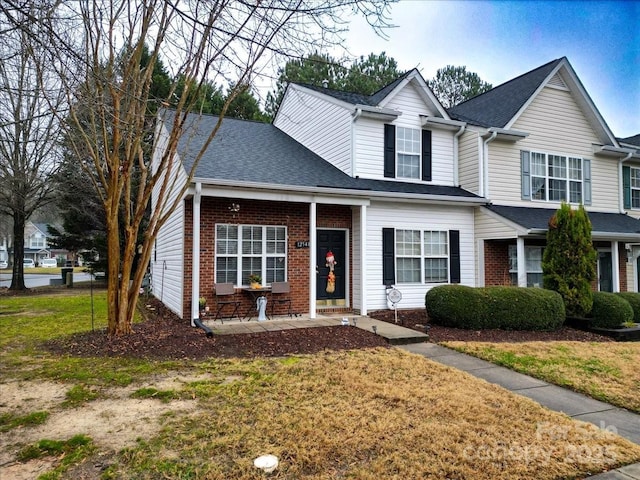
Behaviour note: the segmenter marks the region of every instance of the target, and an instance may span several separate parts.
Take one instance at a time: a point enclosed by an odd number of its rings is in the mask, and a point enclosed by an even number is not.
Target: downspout
[[[458,169],[459,161],[459,138],[465,130],[466,125],[462,125],[458,131],[454,136],[454,142],[453,149],[454,147],[453,158],[453,186],[459,186],[459,173]]]
[[[198,181],[195,185],[195,193],[193,199],[193,219],[192,262],[192,289],[191,312],[191,327],[197,327],[194,319],[199,318],[199,298],[200,288],[199,284],[200,276],[200,213],[201,200],[202,184]]]
[[[357,107],[354,113],[353,117],[351,133],[351,176],[356,178],[356,148],[355,141],[356,137],[355,130],[355,123],[358,118],[362,115],[362,109]]]
[[[482,148],[483,148],[483,180],[483,196],[488,199],[489,197],[489,175],[488,168],[489,164],[488,159],[488,144],[495,139],[498,133],[495,130],[490,137],[484,140]]]
[[[630,159],[633,154],[629,152],[626,157],[620,159],[618,167],[619,173],[618,177],[619,183],[619,213],[625,213],[624,204],[624,195],[623,172],[623,163],[629,159]]]

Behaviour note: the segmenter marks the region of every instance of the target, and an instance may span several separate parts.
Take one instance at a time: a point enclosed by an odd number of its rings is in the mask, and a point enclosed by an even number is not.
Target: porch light
[[[240,211],[240,205],[236,203],[231,203],[231,204],[228,208],[232,213],[236,213]]]

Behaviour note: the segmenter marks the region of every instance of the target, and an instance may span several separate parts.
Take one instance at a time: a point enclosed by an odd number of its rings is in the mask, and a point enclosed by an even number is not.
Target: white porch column
[[[620,279],[619,258],[618,241],[611,241],[612,265],[612,292],[620,292]]]
[[[525,242],[523,237],[517,237],[517,267],[518,287],[527,287],[526,257],[525,250]]]
[[[366,226],[367,224],[367,208],[365,204],[360,207],[360,271],[359,273],[360,277],[360,285],[359,283],[361,301],[360,310],[360,315],[366,316],[368,311],[367,300],[367,283],[366,272],[369,270],[366,268],[367,262],[367,244],[366,240],[367,238],[366,234],[367,230]]]
[[[317,204],[314,200],[310,205],[309,216],[309,297],[309,318],[316,319],[316,297],[317,281],[316,266],[317,232]]]
[[[201,183],[195,183],[195,193],[193,199],[193,222],[192,231],[193,235],[192,246],[192,291],[191,314],[191,326],[196,327],[192,320],[199,317],[199,299],[200,289],[199,285],[200,269],[200,217],[201,195],[202,186]]]

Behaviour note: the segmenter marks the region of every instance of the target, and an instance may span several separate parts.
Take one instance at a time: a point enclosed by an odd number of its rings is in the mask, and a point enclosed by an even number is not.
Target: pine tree
[[[593,301],[592,297],[591,284],[596,275],[596,252],[593,246],[591,236],[591,224],[586,211],[582,205],[577,209],[572,209],[568,204],[563,203],[558,211],[551,217],[547,234],[547,245],[544,252],[542,265],[543,271],[543,282],[544,288],[557,291],[563,298],[568,316],[574,316],[583,317],[591,311]]]

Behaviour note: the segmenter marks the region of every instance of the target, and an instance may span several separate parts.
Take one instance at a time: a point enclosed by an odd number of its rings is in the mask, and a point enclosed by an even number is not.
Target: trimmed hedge
[[[608,292],[593,292],[593,306],[591,312],[591,323],[593,327],[602,328],[616,328],[621,327],[623,323],[632,321],[634,317],[634,313],[633,309],[627,300],[620,295]]]
[[[542,330],[554,330],[560,327],[565,319],[565,308],[562,298],[557,292],[536,288],[504,287],[500,286],[476,288],[460,285],[442,285],[433,288],[427,292],[425,299],[426,310],[432,323],[444,326],[467,329]]]
[[[640,293],[636,292],[618,292],[615,294],[625,299],[631,306],[633,310],[634,314],[633,321],[636,323],[640,323]]]

